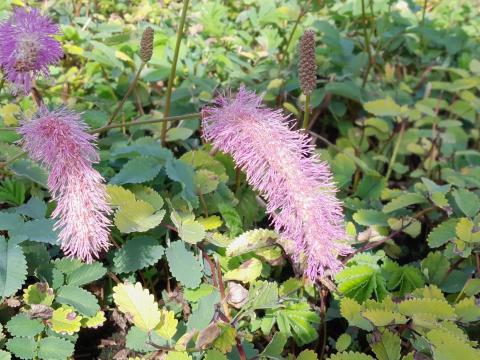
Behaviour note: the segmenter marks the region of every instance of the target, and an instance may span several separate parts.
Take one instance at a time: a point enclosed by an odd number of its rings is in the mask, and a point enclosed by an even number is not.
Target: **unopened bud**
[[[151,59],[153,51],[154,30],[150,27],[147,27],[144,31],[142,35],[141,41],[140,52],[140,56],[143,62],[147,63]]]
[[[300,41],[299,50],[299,61],[298,70],[300,83],[302,91],[306,95],[310,95],[316,87],[316,70],[315,47],[315,35],[313,30],[306,30],[302,36]]]

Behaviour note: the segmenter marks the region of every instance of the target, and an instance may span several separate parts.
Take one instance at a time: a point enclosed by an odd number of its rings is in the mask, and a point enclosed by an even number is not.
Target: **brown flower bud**
[[[140,56],[143,62],[147,63],[151,59],[153,51],[154,30],[150,27],[147,27],[144,31],[142,35],[140,47]]]
[[[299,48],[299,61],[298,70],[300,83],[302,91],[306,95],[310,95],[316,87],[316,70],[315,47],[315,35],[313,30],[306,30],[302,36],[300,41]]]

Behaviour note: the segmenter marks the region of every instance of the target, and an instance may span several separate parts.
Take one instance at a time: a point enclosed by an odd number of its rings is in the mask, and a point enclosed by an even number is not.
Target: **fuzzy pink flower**
[[[289,119],[279,110],[272,110],[263,106],[261,97],[241,87],[236,95],[220,96],[214,100],[214,105],[204,109],[202,123],[205,140],[212,141],[214,147],[232,155],[235,162],[246,174],[248,182],[263,195],[267,203],[267,211],[276,230],[286,239],[295,240],[295,258],[298,262],[301,256],[305,257],[307,264],[305,274],[311,279],[334,274],[343,267],[338,257],[351,253],[351,248],[345,242],[346,237],[341,204],[335,196],[336,189],[328,165],[317,158],[308,136],[301,132],[292,130]]]
[[[31,121],[22,123],[18,131],[23,137],[22,144],[24,148],[34,160],[38,161],[49,170],[48,185],[53,199],[58,203],[52,217],[57,219],[55,228],[60,230],[59,237],[62,249],[67,256],[81,259],[89,263],[109,246],[109,229],[110,221],[107,216],[111,211],[107,201],[107,196],[102,176],[92,167],[92,163],[98,162],[99,158],[94,144],[95,136],[88,134],[86,125],[76,113],[63,108],[52,112],[43,106]]]

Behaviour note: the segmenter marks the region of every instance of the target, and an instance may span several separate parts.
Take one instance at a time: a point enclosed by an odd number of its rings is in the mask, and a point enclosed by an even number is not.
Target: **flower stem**
[[[96,133],[100,133],[110,129],[124,127],[128,127],[132,126],[150,124],[159,123],[163,122],[164,123],[171,121],[188,120],[192,120],[197,119],[200,115],[200,113],[192,113],[190,114],[180,115],[176,116],[168,117],[160,119],[154,119],[139,121],[133,121],[128,123],[120,124],[110,124],[90,131],[91,134]]]
[[[134,88],[139,78],[141,72],[147,63],[143,62],[142,62],[133,80],[130,84],[127,90],[127,91],[121,101],[117,106],[114,111],[107,125],[110,125],[115,119],[123,107],[126,101],[130,95]]]
[[[305,106],[303,122],[302,128],[305,130],[308,130],[309,121],[310,109],[310,95],[306,95],[305,102]]]
[[[388,182],[390,176],[392,172],[393,166],[395,163],[398,152],[403,136],[405,128],[405,121],[402,120],[400,131],[396,142],[393,151],[388,167],[386,175],[386,181]]]
[[[176,45],[175,44],[174,56],[170,73],[167,90],[165,104],[164,114],[164,118],[169,117],[171,99],[173,83],[175,78],[177,62],[178,62],[179,51],[185,23],[189,0],[184,0],[183,5],[180,22],[177,32]],[[167,129],[167,124],[168,123],[164,122],[162,128],[161,137],[161,141],[162,145],[165,145]]]

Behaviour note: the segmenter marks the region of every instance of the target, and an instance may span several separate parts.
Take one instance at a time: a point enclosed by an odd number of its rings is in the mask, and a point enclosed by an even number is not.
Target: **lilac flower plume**
[[[38,10],[34,8],[26,9],[17,7],[11,17],[4,22],[0,24],[0,66],[3,70],[8,81],[12,82],[14,94],[22,89],[26,94],[30,91],[32,84],[32,80],[40,75],[49,76],[48,66],[59,61],[63,55],[63,51],[60,43],[51,36],[59,33],[59,27],[51,21],[48,17],[42,16]]]
[[[307,263],[305,274],[311,279],[334,274],[343,266],[338,258],[351,252],[351,247],[344,242],[346,238],[341,204],[335,196],[336,190],[328,165],[318,159],[307,135],[302,132],[292,130],[289,119],[279,110],[272,110],[263,106],[261,97],[241,87],[236,95],[223,95],[216,98],[214,105],[204,109],[202,122],[205,139],[212,142],[215,147],[231,155],[238,166],[246,172],[247,180],[266,200],[268,213],[276,230],[286,239],[295,240],[295,259],[305,258]]]
[[[78,114],[63,108],[51,112],[43,106],[31,121],[22,123],[18,131],[23,137],[22,143],[23,147],[34,160],[38,161],[49,170],[48,185],[53,199],[58,203],[52,217],[57,219],[55,228],[60,230],[59,237],[62,249],[67,256],[78,258],[90,262],[109,246],[109,229],[110,221],[107,216],[111,211],[107,201],[107,195],[102,176],[92,167],[92,163],[98,162],[99,158],[94,144],[95,136],[86,133],[87,127]]]

